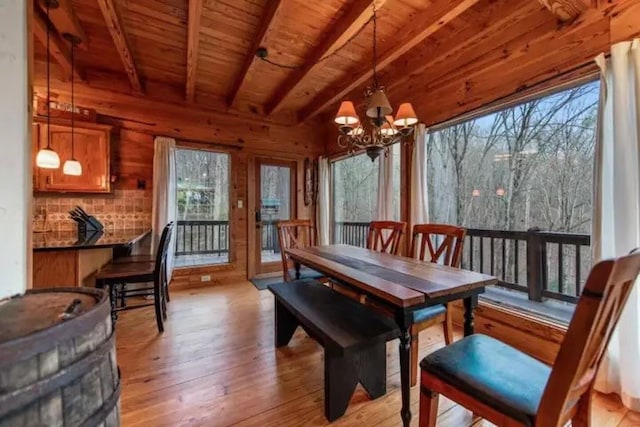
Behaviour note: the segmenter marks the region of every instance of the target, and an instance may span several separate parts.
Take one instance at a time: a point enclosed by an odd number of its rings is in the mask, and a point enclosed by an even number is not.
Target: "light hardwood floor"
[[[270,291],[258,292],[248,281],[237,284],[198,289],[173,291],[164,335],[157,334],[152,307],[121,313],[117,326],[117,355],[123,382],[121,406],[123,426],[174,426],[191,425],[214,426],[320,426],[328,424],[323,415],[323,377],[322,348],[299,330],[287,348],[275,350],[273,346],[273,301]],[[358,387],[345,416],[332,424],[339,426],[400,426],[400,402],[397,345],[396,341],[388,343],[388,393],[383,397],[371,402],[362,389]],[[628,412],[615,397],[597,395],[593,427],[623,427],[640,426],[640,414]],[[469,412],[441,397],[439,425],[448,427],[489,426],[484,420],[473,421]],[[441,328],[435,327],[420,334],[421,356],[443,345]],[[418,386],[412,389],[413,425],[417,425]]]

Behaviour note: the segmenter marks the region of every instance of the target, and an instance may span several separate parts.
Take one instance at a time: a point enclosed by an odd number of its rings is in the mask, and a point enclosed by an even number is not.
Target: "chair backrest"
[[[290,265],[289,260],[286,254],[287,249],[315,246],[315,229],[311,220],[307,219],[294,219],[292,220],[279,221],[277,224],[279,244],[282,260],[284,280],[289,281],[292,279],[289,274]]]
[[[555,362],[543,395],[536,420],[536,426],[552,427],[565,425],[571,417],[577,402],[587,396],[591,392],[596,374],[619,318],[640,271],[640,252],[614,259],[601,261],[592,268]]]
[[[448,266],[459,267],[461,262],[463,244],[466,233],[465,228],[452,225],[440,224],[418,224],[413,226],[411,248],[411,256],[422,261],[429,261],[435,263],[441,263]]]
[[[382,221],[372,221],[369,226],[367,238],[367,248],[375,251],[398,255],[400,250],[400,242],[406,230],[406,222]]]
[[[175,223],[171,220],[164,228],[161,235],[158,247],[156,251],[155,264],[155,273],[158,274],[161,272],[164,267],[172,235],[172,233]]]

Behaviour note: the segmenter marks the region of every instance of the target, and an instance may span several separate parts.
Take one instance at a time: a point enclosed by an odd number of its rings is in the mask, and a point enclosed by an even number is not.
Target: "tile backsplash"
[[[76,230],[76,224],[69,216],[68,212],[77,205],[81,206],[88,214],[95,217],[110,231],[146,228],[151,228],[152,212],[152,190],[115,190],[113,194],[107,195],[101,195],[79,196],[67,194],[45,195],[34,195],[34,231],[71,231]]]

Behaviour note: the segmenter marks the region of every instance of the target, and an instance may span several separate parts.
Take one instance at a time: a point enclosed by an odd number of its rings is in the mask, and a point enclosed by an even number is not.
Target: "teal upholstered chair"
[[[439,393],[500,427],[526,426],[531,427],[561,427],[572,421],[572,427],[590,426],[590,404],[595,376],[612,333],[640,270],[640,253],[598,263],[592,269],[553,367],[548,366],[499,341],[484,335],[471,335],[431,354],[421,361],[420,427],[435,427]]]

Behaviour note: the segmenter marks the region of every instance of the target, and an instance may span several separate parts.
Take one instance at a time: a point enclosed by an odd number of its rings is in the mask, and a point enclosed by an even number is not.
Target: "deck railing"
[[[498,276],[500,286],[528,293],[529,300],[540,301],[546,298],[575,303],[582,289],[591,265],[590,246],[590,236],[585,234],[574,234],[542,231],[534,228],[527,231],[511,231],[476,229],[467,229],[467,235],[463,251],[462,268]],[[369,223],[357,222],[335,222],[334,227],[334,242],[364,247]]]
[[[176,230],[176,255],[215,254],[217,255],[228,254],[229,250],[229,221],[193,220],[178,220]]]
[[[176,238],[176,255],[214,254],[219,255],[228,254],[229,250],[229,221],[193,220],[181,220],[177,221]],[[276,220],[262,222],[262,250],[276,253],[280,253],[277,233]]]

